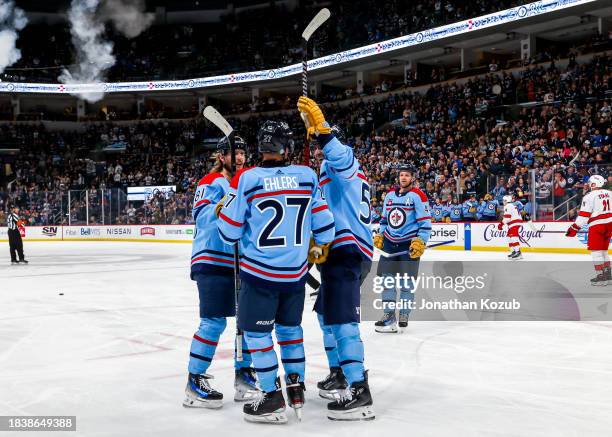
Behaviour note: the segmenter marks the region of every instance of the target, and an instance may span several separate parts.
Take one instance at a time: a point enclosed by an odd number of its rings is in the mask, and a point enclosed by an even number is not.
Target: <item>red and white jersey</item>
[[[520,225],[522,222],[522,218],[518,210],[517,206],[513,203],[508,203],[504,205],[504,212],[502,222],[505,225],[509,228]]]
[[[602,189],[597,189],[591,191],[584,196],[582,200],[582,204],[577,218],[575,223],[579,228],[588,223],[590,227],[597,225],[612,223],[612,193],[610,190]]]

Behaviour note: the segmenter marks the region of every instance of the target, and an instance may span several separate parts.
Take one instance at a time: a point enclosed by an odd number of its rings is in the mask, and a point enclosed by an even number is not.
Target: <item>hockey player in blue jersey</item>
[[[432,217],[433,221],[438,222],[445,222],[447,217],[448,217],[450,212],[447,206],[443,204],[440,197],[435,198],[435,203],[432,208]]]
[[[284,160],[293,148],[292,132],[285,122],[265,121],[258,134],[258,146],[263,158],[261,166],[244,170],[234,177],[217,222],[221,238],[231,244],[241,242],[240,276],[242,283],[239,301],[239,326],[243,330],[263,394],[260,399],[244,406],[244,416],[247,421],[270,423],[287,423],[284,398],[277,378],[278,360],[274,350],[271,332],[275,330],[283,364],[289,405],[299,414],[304,401],[304,383],[305,361],[301,323],[305,296],[305,282],[309,261],[318,262],[325,258],[326,245],[332,242],[334,234],[333,218],[325,201],[321,198],[316,173],[308,167],[286,164]]]
[[[416,177],[416,170],[408,164],[399,168],[399,188],[387,194],[380,227],[380,233],[374,237],[374,245],[389,255],[380,257],[377,275],[383,276],[408,275],[411,279],[418,275],[419,260],[425,249],[432,230],[431,217],[428,199],[420,189],[415,187]],[[395,309],[397,297],[397,290],[395,286],[385,288],[382,294],[384,313],[382,319],[375,324],[375,331],[380,332],[398,332]],[[410,311],[408,303],[414,299],[414,281],[408,280],[405,287],[400,288],[399,328],[406,328]]]
[[[324,344],[331,372],[326,379],[318,384],[321,396],[329,397],[337,391],[337,401],[328,403],[328,418],[335,420],[370,420],[375,418],[364,362],[364,350],[359,331],[360,313],[360,286],[371,266],[373,247],[371,232],[370,187],[366,177],[350,147],[338,140],[339,132],[330,127],[317,103],[306,97],[299,97],[298,108],[305,122],[308,137],[317,141],[324,157],[320,171],[320,186],[335,220],[335,237],[326,262],[321,264],[321,285],[315,306],[324,337]]]
[[[200,324],[192,339],[188,369],[189,375],[183,404],[188,407],[221,408],[223,395],[211,387],[209,383],[210,376],[206,373],[212,361],[219,339],[227,324],[226,318],[235,316],[235,305],[233,267],[233,248],[221,241],[216,225],[215,206],[227,192],[231,175],[231,154],[228,140],[224,138],[217,146],[217,160],[214,170],[199,181],[195,194],[193,208],[193,216],[195,223],[195,234],[192,246],[191,271],[191,278],[198,283]],[[256,376],[251,364],[250,354],[244,354],[242,362],[235,360],[235,390],[234,401],[249,401],[258,395]],[[243,139],[236,136],[236,168],[240,169],[244,166],[246,145]]]
[[[488,221],[497,221],[499,203],[494,199],[492,195],[487,193],[484,197],[480,204],[479,209],[479,220]]]
[[[462,204],[462,212],[463,220],[467,222],[471,222],[477,220],[478,206],[479,206],[475,196],[475,194],[470,194]]]
[[[455,198],[449,206],[450,214],[449,212],[450,221],[453,222],[460,222],[462,219],[462,207],[458,200]]]

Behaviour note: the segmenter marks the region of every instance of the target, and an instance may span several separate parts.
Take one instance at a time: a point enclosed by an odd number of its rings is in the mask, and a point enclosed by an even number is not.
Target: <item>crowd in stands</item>
[[[473,78],[463,83],[433,84],[425,94],[402,91],[367,100],[362,99],[346,104],[335,102],[323,105],[327,118],[342,127],[372,185],[372,206],[375,218],[380,215],[384,194],[395,187],[398,164],[409,162],[418,168],[420,186],[428,195],[433,208],[443,220],[497,220],[502,196],[512,193],[529,216],[534,212],[533,199],[539,205],[557,205],[582,193],[583,182],[595,171],[612,181],[610,170],[612,139],[612,57],[603,53],[580,65],[573,61],[563,70],[551,62],[548,66],[528,66],[517,75],[506,73]],[[30,224],[68,222],[64,193],[68,190],[90,190],[90,198],[101,199],[89,209],[90,221],[101,221],[101,205],[106,205],[117,223],[189,223],[191,199],[195,184],[212,166],[212,152],[202,146],[205,140],[219,135],[200,120],[187,122],[142,122],[120,126],[111,123],[88,125],[84,132],[49,132],[41,125],[27,126],[12,124],[0,126],[0,141],[14,144],[22,150],[13,166],[15,180],[7,191],[0,192],[0,207],[15,202],[25,206]],[[118,199],[112,206],[112,194],[95,194],[114,189],[124,193],[127,186],[152,186],[176,185],[176,194],[167,199],[158,197],[152,202],[134,202]],[[231,120],[236,129],[248,141],[250,165],[257,161],[255,135],[263,117],[254,115],[248,118]],[[298,147],[292,158],[293,162],[302,162],[303,125],[296,111],[278,113],[274,118],[287,121],[294,129]],[[525,93],[525,99],[539,104],[512,107],[512,111],[502,111],[496,106],[504,92]],[[83,195],[71,202],[70,221],[83,221]],[[112,154],[102,151],[108,144],[125,144],[125,151]],[[312,153],[310,166],[318,167],[318,154]],[[492,93],[493,84],[501,84],[502,94]],[[491,202],[496,205],[496,215],[488,214]],[[572,208],[566,217],[571,219],[576,210]]]
[[[114,52],[117,62],[108,72],[107,79],[113,81],[177,79],[262,69],[301,62],[301,32],[317,10],[301,6],[290,12],[283,6],[273,6],[269,8],[250,10],[225,16],[217,23],[180,25],[158,24],[154,25],[135,38],[129,39],[119,34],[109,26],[107,30],[107,38],[114,43]],[[486,14],[529,2],[525,0],[420,0],[412,2],[388,0],[374,2],[362,0],[340,0],[329,6],[335,19],[316,33],[313,45],[314,55],[319,56],[416,32],[421,30]],[[66,22],[59,24],[30,24],[20,32],[17,44],[22,53],[22,58],[5,72],[2,80],[15,82],[32,81],[56,82],[63,69],[72,65],[75,61],[69,26]]]

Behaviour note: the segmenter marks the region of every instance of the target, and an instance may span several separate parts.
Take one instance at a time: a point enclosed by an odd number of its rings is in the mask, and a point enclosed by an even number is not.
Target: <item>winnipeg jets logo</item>
[[[402,209],[398,208],[393,208],[389,213],[389,223],[392,228],[399,228],[403,226],[406,221],[406,217],[405,213]]]

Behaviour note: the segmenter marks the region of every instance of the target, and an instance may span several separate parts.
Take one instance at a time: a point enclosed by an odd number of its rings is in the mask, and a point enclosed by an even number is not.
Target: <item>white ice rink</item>
[[[220,411],[182,408],[190,339],[198,323],[196,287],[188,278],[189,245],[142,243],[26,243],[26,251],[31,263],[27,266],[0,265],[0,415],[77,415],[77,432],[53,435],[86,436],[326,436],[344,437],[397,435],[415,437],[439,436],[604,437],[612,435],[612,324],[570,322],[414,322],[404,335],[374,334],[372,322],[361,325],[377,418],[374,422],[346,423],[328,421],[325,415],[325,402],[317,396],[315,383],[328,372],[320,333],[312,311],[304,315],[305,344],[307,357],[307,402],[302,423],[296,423],[292,412],[288,426],[253,425],[243,421],[241,407],[228,399]],[[214,385],[230,400],[233,396],[233,329],[226,330],[210,371],[215,376]],[[425,257],[451,259],[501,259],[505,253],[429,251]],[[525,262],[540,257],[569,258],[562,255],[525,254]],[[2,259],[8,259],[7,243],[0,244]]]

